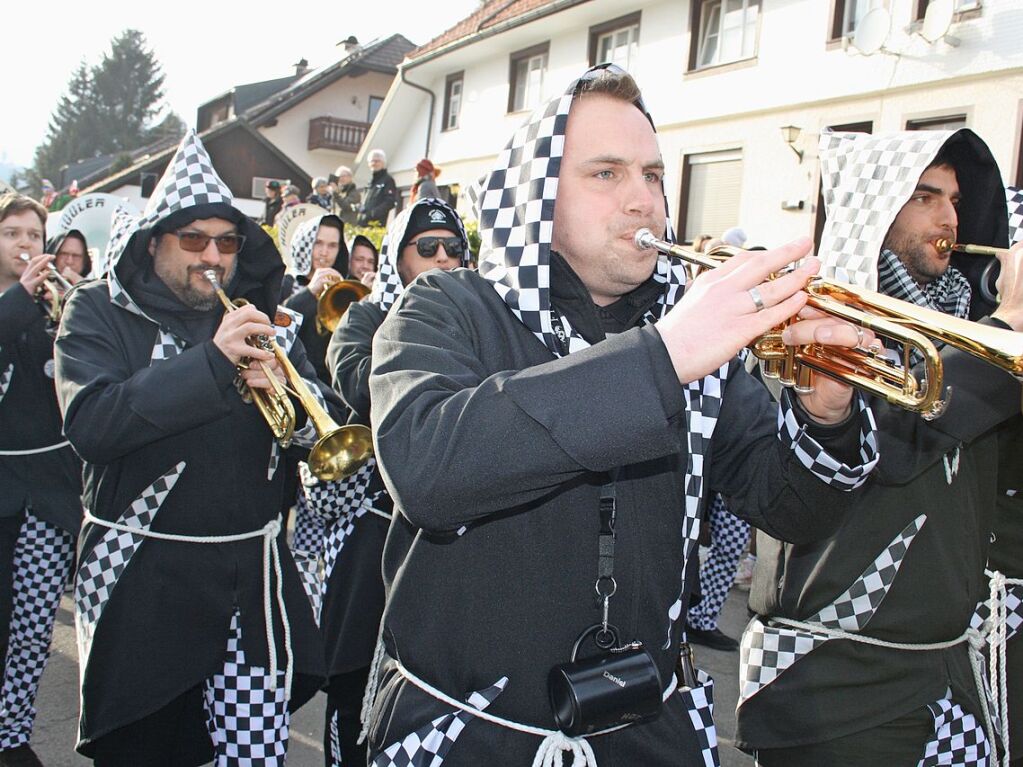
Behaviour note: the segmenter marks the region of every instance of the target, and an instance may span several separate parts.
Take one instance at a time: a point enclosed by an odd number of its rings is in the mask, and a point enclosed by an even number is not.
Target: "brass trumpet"
[[[781,343],[781,326],[761,336],[750,347],[754,354],[765,362],[763,374],[801,392],[811,391],[813,372],[823,373],[920,415],[927,420],[939,417],[947,405],[947,399],[942,399],[942,359],[932,339],[949,344],[995,365],[1019,378],[1023,375],[1023,334],[976,324],[870,291],[815,277],[804,287],[808,295],[807,305],[893,340],[902,346],[901,366],[888,358],[877,348],[846,348],[812,344],[796,347]],[[743,251],[732,248],[716,248],[711,254],[700,254],[656,238],[648,229],[636,231],[635,242],[641,248],[654,248],[660,252],[706,269],[718,267],[722,260]],[[923,359],[923,373],[919,380],[912,372],[911,350],[917,351]]]
[[[311,473],[322,481],[334,481],[354,474],[373,454],[371,431],[367,427],[360,425],[339,426],[318,402],[286,354],[272,337],[260,336],[249,340],[250,344],[273,353],[285,376],[287,383],[282,383],[266,363],[259,361],[260,366],[271,385],[270,390],[249,390],[252,400],[270,426],[272,432],[282,448],[290,447],[295,425],[295,409],[288,395],[294,396],[305,410],[319,438],[310,451],[307,460]],[[232,312],[249,302],[242,299],[233,301],[227,296],[219,282],[215,270],[210,269],[203,272],[204,277],[210,282],[226,311]]]
[[[938,252],[956,252],[972,255],[992,257],[990,261],[984,267],[979,277],[979,287],[981,295],[988,301],[994,304],[999,303],[996,285],[1000,263],[996,258],[1001,254],[1007,254],[1009,249],[987,246],[957,243],[949,238],[939,238],[932,243]]]
[[[49,278],[44,280],[37,300],[46,310],[48,318],[53,325],[59,324],[62,312],[64,295],[74,286],[53,267],[48,265]],[[27,264],[32,258],[25,252],[19,254],[18,258]],[[44,290],[50,292],[51,300],[47,303],[41,294]]]
[[[339,280],[335,279],[324,287],[317,300],[316,327],[320,335],[327,335],[333,332],[351,304],[359,301],[369,294],[370,289],[357,280]]]

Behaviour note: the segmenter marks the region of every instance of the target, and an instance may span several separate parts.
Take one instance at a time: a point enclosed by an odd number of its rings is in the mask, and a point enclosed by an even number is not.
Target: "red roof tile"
[[[487,0],[476,11],[440,35],[408,54],[408,59],[415,59],[453,42],[470,38],[487,29],[545,6],[553,4],[556,0]]]

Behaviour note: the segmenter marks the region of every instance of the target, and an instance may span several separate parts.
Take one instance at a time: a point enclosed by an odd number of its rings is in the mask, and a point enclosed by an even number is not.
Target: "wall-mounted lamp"
[[[780,128],[782,135],[784,141],[797,156],[801,164],[804,155],[803,151],[796,149],[794,145],[801,133],[801,128],[793,125],[787,125]]]

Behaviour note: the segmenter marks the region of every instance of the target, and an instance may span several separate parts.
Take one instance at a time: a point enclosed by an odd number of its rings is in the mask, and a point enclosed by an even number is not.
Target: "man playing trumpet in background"
[[[46,210],[26,196],[11,193],[0,195],[0,489],[0,657],[4,657],[0,726],[0,765],[41,765],[29,746],[35,715],[34,702],[48,654],[56,613],[74,556],[74,546],[81,520],[81,465],[61,433],[62,424],[54,386],[53,334],[43,301],[60,302],[59,295],[39,296],[45,282],[52,278],[53,256],[43,253]]]
[[[737,745],[755,752],[762,766],[987,765],[990,749],[987,707],[970,663],[980,659],[970,648],[980,638],[967,634],[975,608],[989,591],[984,573],[998,490],[999,429],[1020,410],[1020,385],[1012,376],[971,355],[947,346],[942,352],[947,410],[933,422],[877,402],[882,459],[857,504],[833,536],[819,542],[785,543],[761,533],[750,603],[757,614],[742,637]],[[825,134],[820,141],[827,219],[821,246],[827,275],[959,318],[970,317],[972,288],[938,239],[1002,246],[1006,244],[1006,209],[999,171],[986,145],[969,130],[873,136],[862,134]],[[1018,246],[1002,254],[1001,305],[982,325],[1023,330],[1023,252]]]
[[[300,383],[334,410],[336,395],[318,384],[297,335],[297,317],[276,314],[284,266],[270,238],[233,206],[231,194],[212,167],[200,140],[191,132],[183,140],[138,224],[124,237],[107,279],[78,288],[69,302],[57,342],[58,387],[68,437],[84,460],[87,515],[75,594],[82,687],[79,751],[102,765],[199,765],[215,757],[217,765],[284,765],[290,713],[310,698],[322,682],[323,654],[314,620],[278,520],[285,486],[280,449],[260,411],[244,398],[265,391],[284,363],[262,340],[257,348],[249,340],[273,338],[302,375]],[[251,302],[226,314],[208,274],[224,287],[226,295]],[[311,426],[296,407],[295,441],[311,440]]]

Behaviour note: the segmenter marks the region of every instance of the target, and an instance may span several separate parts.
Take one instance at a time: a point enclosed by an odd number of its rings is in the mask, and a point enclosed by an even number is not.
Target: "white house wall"
[[[261,127],[259,132],[308,173],[310,177],[330,175],[339,164],[352,165],[356,154],[325,149],[308,150],[309,123],[313,118],[326,116],[366,123],[368,116],[369,96],[385,97],[393,76],[375,72],[369,72],[359,77],[345,76],[277,116],[277,124],[272,127]]]
[[[891,0],[892,30],[885,51],[868,57],[827,42],[831,3],[820,0],[762,0],[757,60],[687,74],[690,8],[688,0],[673,0],[628,4],[619,0],[596,0],[478,42],[408,69],[408,79],[432,88],[437,95],[430,158],[443,169],[441,183],[459,183],[463,189],[490,166],[526,113],[506,114],[510,53],[550,40],[545,96],[557,94],[586,67],[590,26],[640,10],[639,60],[632,68],[658,129],[666,166],[666,191],[677,221],[683,155],[737,147],[743,152],[743,179],[738,218],[754,242],[769,245],[812,232],[819,180],[816,151],[817,135],[824,126],[872,120],[875,132],[903,130],[907,120],[966,113],[967,125],[988,141],[1008,183],[1014,179],[1021,135],[1020,114],[1023,101],[1023,6],[1016,0],[984,0],[979,16],[953,25],[950,32],[961,40],[957,48],[942,42],[931,45],[909,31],[916,0]],[[413,118],[388,126],[390,169],[400,186],[413,183],[415,163],[423,156],[428,98],[422,97]],[[441,133],[445,77],[465,70],[459,129]],[[783,141],[779,128],[787,123],[803,128],[796,147],[804,152],[802,163]],[[782,210],[782,203],[804,202],[803,210]],[[395,102],[409,98],[407,89],[397,92]]]

